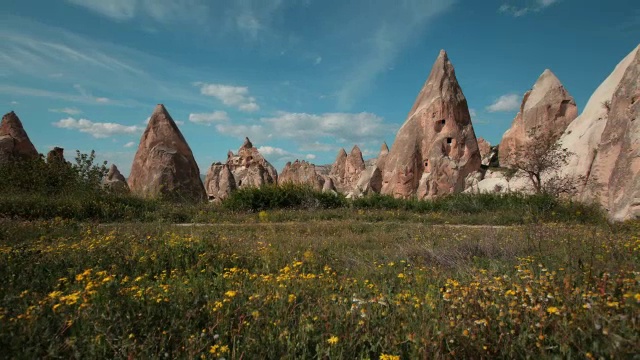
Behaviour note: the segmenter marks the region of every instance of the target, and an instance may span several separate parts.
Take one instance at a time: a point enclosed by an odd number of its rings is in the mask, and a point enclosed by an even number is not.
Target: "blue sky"
[[[319,164],[332,163],[339,148],[359,144],[367,157],[375,156],[383,140],[391,145],[441,49],[447,50],[470,107],[475,133],[495,144],[510,125],[523,95],[547,67],[551,69],[575,98],[581,111],[593,91],[640,39],[640,2],[631,0],[350,0],[5,0],[0,3],[0,103],[5,113],[15,109],[38,150],[44,153],[54,146],[62,146],[71,160],[75,149],[85,152],[94,149],[103,158],[118,165],[127,175],[146,121],[157,103],[164,103],[191,146],[203,174],[212,162],[226,159],[228,149],[236,151],[246,135],[280,171],[285,162],[299,158]]]

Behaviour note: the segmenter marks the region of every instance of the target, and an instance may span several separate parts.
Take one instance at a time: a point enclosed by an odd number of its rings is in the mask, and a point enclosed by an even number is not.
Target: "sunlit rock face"
[[[206,197],[204,187],[200,178],[200,171],[189,146],[176,124],[163,105],[159,104],[155,109],[143,134],[133,162],[128,182],[129,188],[133,194],[144,197],[163,197],[191,201],[203,201]]]
[[[399,131],[389,153],[384,162],[382,192],[400,198],[408,198],[414,196],[422,199],[464,191],[466,175],[479,170],[481,159],[466,100],[456,78],[454,69],[445,51],[441,51],[404,124]]]
[[[30,140],[18,116],[13,111],[4,115],[0,124],[0,165],[14,160],[27,159],[35,159],[39,157],[39,154]]]

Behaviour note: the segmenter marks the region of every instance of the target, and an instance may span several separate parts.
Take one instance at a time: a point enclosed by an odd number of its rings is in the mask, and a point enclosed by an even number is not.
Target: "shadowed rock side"
[[[315,165],[303,160],[303,161],[296,160],[292,163],[288,161],[279,176],[279,184],[284,184],[289,183],[301,185],[308,185],[317,190],[322,190],[325,181],[323,177],[317,173]]]
[[[421,199],[463,191],[466,176],[480,168],[481,159],[466,100],[456,78],[454,69],[445,51],[441,51],[404,124],[399,131],[384,164],[382,192],[400,198],[406,198],[416,195]]]
[[[120,172],[116,165],[112,164],[107,174],[103,180],[103,187],[112,191],[120,192],[124,192],[129,190],[127,182],[124,176]]]
[[[228,154],[227,163],[233,175],[238,188],[249,187],[259,187],[268,184],[277,184],[278,180],[278,175],[276,170],[260,153],[257,148],[254,147],[249,139],[245,138],[243,145],[239,148],[237,156],[230,152]]]
[[[590,179],[587,185],[587,189],[590,194],[598,194],[601,205],[608,210],[610,217],[615,220],[626,220],[640,217],[640,52],[636,51],[635,55],[625,72],[611,100],[607,123],[602,133],[601,139],[593,165]]]
[[[18,116],[13,111],[4,115],[0,124],[0,164],[6,163],[13,160],[28,159],[35,159],[39,157],[39,154],[30,140]]]
[[[163,105],[159,104],[155,109],[143,134],[131,168],[128,184],[132,193],[144,197],[157,197],[161,196],[175,199],[195,201],[202,201],[206,197],[203,184],[200,178],[200,172],[191,150],[177,126]]]
[[[218,202],[228,198],[231,193],[237,189],[235,180],[228,164],[218,162],[211,165],[206,175],[205,182],[205,188],[209,201]]]
[[[560,145],[572,153],[569,159],[569,163],[560,170],[561,176],[584,176],[587,182],[592,182],[592,170],[598,147],[601,141],[602,134],[610,117],[604,104],[611,101],[627,70],[640,50],[640,46],[638,46],[618,64],[612,72],[593,93],[583,111],[567,128],[559,141]],[[582,183],[579,190],[579,199],[587,200],[593,197],[594,188],[586,191]]]
[[[513,122],[511,128],[506,131],[500,144],[499,161],[501,166],[508,167],[516,160],[514,150],[530,141],[530,133],[533,129],[538,133],[554,134],[558,139],[570,123],[577,117],[578,111],[575,101],[552,72],[547,69],[540,76],[531,90],[525,93],[520,110]]]
[[[54,147],[53,149],[48,152],[46,159],[48,164],[61,163],[66,163],[66,161],[64,155],[64,149],[59,147]]]

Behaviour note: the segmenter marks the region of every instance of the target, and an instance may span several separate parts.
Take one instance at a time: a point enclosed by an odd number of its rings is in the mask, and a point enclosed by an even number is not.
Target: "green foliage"
[[[311,186],[306,186],[290,184],[284,184],[279,186],[273,185],[268,185],[258,188],[242,188],[234,192],[223,203],[224,208],[235,211],[258,211],[272,209],[325,209],[345,207],[347,203],[345,198],[341,195],[336,195],[315,190]]]

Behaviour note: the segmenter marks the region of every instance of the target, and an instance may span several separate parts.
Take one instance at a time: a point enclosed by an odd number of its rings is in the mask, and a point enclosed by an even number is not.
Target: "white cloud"
[[[17,105],[20,104],[16,101],[11,101],[10,104],[13,105]]]
[[[127,143],[122,147],[129,148],[133,147],[137,144],[136,143],[132,141],[133,142],[129,142]]]
[[[337,151],[339,147],[334,145],[318,142],[320,141],[316,141],[314,142],[301,144],[299,148],[300,151],[311,151],[330,152]]]
[[[95,100],[96,102],[101,103],[109,103],[110,101],[111,100],[105,97],[96,97]]]
[[[257,149],[263,156],[268,157],[270,161],[277,162],[289,161],[297,159],[305,159],[312,160],[317,157],[313,154],[299,154],[288,151],[281,148],[269,146],[261,146]]]
[[[492,112],[508,112],[518,110],[520,107],[520,96],[516,94],[507,94],[499,97],[494,103],[487,107],[487,111]]]
[[[89,134],[96,138],[106,138],[115,135],[125,134],[130,135],[139,134],[142,130],[142,128],[137,126],[130,126],[114,123],[103,123],[95,122],[85,119],[76,120],[75,118],[70,117],[53,123],[54,127],[77,130],[81,132]]]
[[[541,11],[550,6],[560,1],[561,0],[536,0],[534,3],[528,6],[520,6],[505,4],[507,3],[503,4],[498,8],[498,12],[503,13],[510,15],[514,17],[520,17],[532,12],[537,12]]]
[[[224,104],[228,106],[235,106],[240,110],[246,112],[253,112],[259,110],[259,107],[255,100],[255,98],[250,96],[248,87],[244,87],[218,84],[211,84],[200,82],[198,82],[193,85],[200,87],[201,94],[213,97],[219,100]]]
[[[477,114],[475,109],[471,108],[470,110],[469,108],[469,112],[472,119],[476,117]]]
[[[313,146],[313,142],[322,139],[328,139],[350,143],[362,143],[370,141],[379,142],[389,134],[396,131],[395,125],[386,124],[381,117],[370,113],[334,113],[316,114],[280,112],[275,117],[261,118],[258,124],[247,125],[243,124],[236,125],[229,123],[216,125],[216,129],[221,133],[243,138],[247,136],[261,140],[268,139],[291,139],[307,147]]]
[[[314,62],[315,65],[319,65],[322,61],[322,58],[323,57],[320,56],[316,57],[316,58]]]
[[[53,109],[49,109],[49,112],[60,113],[62,113],[73,116],[74,115],[78,115],[82,113],[82,111],[76,108],[72,108],[66,107],[67,108]]]
[[[211,113],[191,113],[189,116],[189,121],[199,124],[209,125],[213,123],[216,123],[229,121],[229,115],[224,111],[215,111]]]

